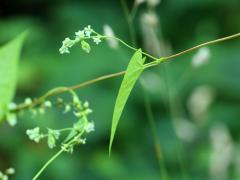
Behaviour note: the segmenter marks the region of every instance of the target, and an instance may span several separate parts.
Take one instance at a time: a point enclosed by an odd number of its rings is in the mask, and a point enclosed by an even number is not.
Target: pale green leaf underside
[[[142,52],[140,48],[137,52],[135,52],[131,59],[129,63],[124,77],[119,90],[118,95],[116,100],[113,114],[111,131],[109,149],[109,154],[111,151],[111,149],[114,137],[116,130],[118,124],[125,105],[130,94],[137,80],[141,74],[144,69],[143,65],[145,60],[145,58],[142,58]]]
[[[1,121],[5,113],[6,113],[8,104],[11,102],[15,92],[17,77],[18,62],[20,54],[21,49],[26,32],[22,33],[14,39],[5,45],[1,47],[0,48],[0,121]]]

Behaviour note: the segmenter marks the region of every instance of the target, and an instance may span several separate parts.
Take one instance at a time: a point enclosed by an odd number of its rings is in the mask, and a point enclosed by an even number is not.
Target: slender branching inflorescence
[[[72,102],[64,102],[64,100],[60,98],[57,98],[58,104],[64,105],[63,113],[72,112],[77,119],[77,121],[70,127],[65,128],[61,129],[55,129],[47,128],[44,134],[42,129],[38,126],[32,129],[27,129],[26,133],[31,141],[32,139],[35,143],[39,143],[42,139],[47,139],[47,143],[49,148],[51,149],[57,146],[57,142],[61,139],[63,140],[60,144],[60,149],[38,172],[33,179],[37,179],[47,166],[54,160],[63,152],[67,152],[72,153],[74,149],[75,145],[84,144],[86,143],[86,135],[91,132],[95,130],[95,127],[93,122],[89,120],[88,116],[92,113],[92,108],[91,110],[87,101],[83,102],[79,99],[78,95],[72,90],[69,91],[72,97]],[[46,107],[52,107],[52,103],[48,100],[42,104]],[[68,132],[68,135],[65,136],[65,138],[61,138],[63,134]]]
[[[76,44],[80,42],[81,44],[82,49],[87,53],[90,53],[91,49],[91,48],[87,40],[92,39],[94,43],[98,45],[103,37],[103,36],[97,33],[92,29],[90,25],[89,25],[82,30],[78,30],[80,31],[75,32],[75,39],[71,40],[68,36],[62,43],[62,47],[59,50],[60,54],[69,53],[70,53],[69,49]]]
[[[72,111],[74,115],[77,119],[77,122],[74,123],[72,127],[70,127],[62,129],[56,129],[46,128],[47,132],[43,133],[40,129],[40,127],[36,127],[32,129],[27,129],[26,133],[31,141],[32,140],[37,143],[44,139],[47,139],[47,142],[50,149],[56,147],[56,143],[60,138],[64,132],[69,132],[69,133],[62,142],[61,148],[62,148],[66,151],[72,152],[75,144],[85,144],[87,138],[83,138],[84,135],[93,131],[94,131],[94,123],[88,120],[88,115],[92,113],[92,111],[89,107],[89,103],[87,101],[83,103],[80,101],[77,95],[74,91],[70,91],[70,92],[72,96],[72,102],[66,103],[61,99],[59,97],[58,102],[64,104],[65,107],[63,112],[66,113],[70,111]],[[42,104],[46,107],[52,107],[52,103],[48,100]],[[75,140],[70,143],[72,144],[68,144],[69,140],[71,140],[73,139]],[[43,108],[42,106],[41,109]]]

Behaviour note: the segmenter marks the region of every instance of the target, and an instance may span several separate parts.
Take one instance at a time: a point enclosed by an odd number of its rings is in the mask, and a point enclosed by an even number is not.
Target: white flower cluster
[[[69,37],[65,38],[65,39],[62,43],[62,45],[60,49],[59,50],[60,54],[70,53],[69,48],[70,48],[76,44],[76,43],[80,42],[81,44],[82,49],[87,53],[89,53],[91,50],[90,44],[85,41],[87,39],[92,39],[94,43],[98,45],[101,41],[101,35],[97,34],[91,27],[89,24],[88,26],[83,29],[84,30],[80,30],[76,32],[75,33],[75,39],[71,40]]]
[[[50,149],[54,148],[56,145],[56,140],[58,140],[60,135],[60,132],[57,130],[55,130],[48,128],[48,145]]]
[[[13,168],[9,168],[5,170],[5,172],[0,171],[0,180],[8,180],[9,179],[9,175],[13,175],[15,173],[15,169]]]
[[[35,141],[37,143],[45,136],[42,134],[40,134],[40,128],[38,127],[36,127],[32,129],[28,129],[26,132],[26,133],[29,137],[29,139]]]
[[[32,107],[33,103],[33,100],[29,97],[28,97],[24,100],[23,105],[24,105],[28,107],[35,116],[37,113],[44,114],[45,112],[45,108],[49,108],[53,106],[52,105],[51,101],[47,100],[45,101],[41,104],[40,105],[37,109]],[[17,123],[17,112],[10,112],[13,110],[16,108],[17,108],[17,104],[13,102],[11,102],[8,106],[8,111],[6,115],[7,122],[8,122],[10,126],[15,126]]]
[[[52,106],[52,102],[48,100],[46,100],[37,107],[38,108],[31,107],[32,104],[33,106],[33,101],[32,99],[28,97],[28,98],[25,99],[24,104],[28,106],[29,106],[30,110],[33,115],[42,114],[46,113],[45,112],[46,107],[47,108],[51,108]]]
[[[73,126],[69,128],[59,129],[52,129],[48,128],[47,127],[48,131],[46,134],[40,133],[40,128],[36,127],[32,129],[27,129],[26,133],[31,141],[32,140],[37,143],[39,143],[42,139],[47,138],[48,147],[51,149],[55,147],[56,143],[60,136],[62,132],[69,131],[69,134],[62,144],[61,147],[63,150],[71,153],[73,150],[74,145],[79,144],[85,144],[86,142],[86,138],[82,138],[83,135],[91,132],[95,130],[95,128],[94,123],[88,120],[88,115],[93,111],[89,108],[89,104],[86,100],[83,104],[80,100],[78,96],[74,91],[70,91],[70,92],[72,96],[72,101],[68,103],[65,103],[62,98],[58,98],[58,103],[65,106],[64,113],[68,113],[66,112],[72,111],[74,115],[78,118],[77,122],[73,124]],[[44,101],[41,105],[41,107],[51,107],[52,103],[49,101]],[[27,104],[30,104],[30,99],[26,100]],[[67,143],[70,142],[70,144]]]
[[[89,122],[85,125],[84,130],[88,133],[89,133],[95,130],[95,126],[93,122]]]
[[[47,139],[48,145],[50,149],[54,148],[56,145],[56,140],[58,140],[60,135],[60,131],[59,130],[55,130],[48,128],[48,132],[49,133],[45,134],[40,133],[40,128],[38,127],[36,127],[32,129],[28,129],[26,132],[27,136],[28,134],[29,139],[35,141],[37,143],[41,142],[39,141],[46,137]]]

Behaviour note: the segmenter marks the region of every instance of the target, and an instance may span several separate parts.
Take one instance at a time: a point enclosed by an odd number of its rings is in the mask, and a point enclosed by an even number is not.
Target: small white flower
[[[79,142],[81,144],[86,144],[86,138],[82,139],[80,137]]]
[[[48,128],[48,133],[54,136],[55,139],[59,139],[60,133],[58,130],[55,130]]]
[[[94,37],[93,40],[95,44],[96,42],[97,46],[101,41],[102,40],[98,37]]]
[[[87,133],[89,133],[95,130],[95,126],[93,122],[88,122],[84,128]]]
[[[75,41],[70,39],[71,38],[66,37],[68,38],[64,38],[66,39],[62,42],[62,46],[59,50],[61,54],[67,53],[71,53],[70,52],[68,48],[72,47],[75,43]]]
[[[84,31],[82,30],[80,30],[76,32],[75,31],[76,39],[81,39],[85,37]]]
[[[80,117],[84,114],[82,112],[73,112],[76,117]]]
[[[31,105],[32,103],[32,99],[28,97],[28,98],[25,99],[24,102],[25,105]]]
[[[85,31],[85,33],[86,37],[90,37],[91,35],[91,31]]]
[[[44,104],[45,107],[50,107],[48,108],[52,107],[52,105],[51,101],[45,101]]]
[[[37,144],[43,136],[40,134],[40,128],[38,127],[33,128],[35,129],[28,129],[26,132],[26,133],[29,137],[29,139],[35,141]]]
[[[3,175],[2,178],[2,180],[8,180],[9,179],[7,175]]]
[[[70,52],[67,47],[62,46],[59,50],[60,52],[60,54],[69,53],[70,53]]]
[[[66,37],[62,43],[64,46],[68,47],[72,47],[74,45],[74,41],[67,37],[67,39]]]
[[[13,102],[11,102],[10,104],[9,102],[8,109],[11,110],[12,110],[16,108],[17,106],[17,104]]]
[[[57,130],[48,129],[48,145],[50,149],[54,148],[56,145],[56,140],[59,139],[60,134],[61,133]]]
[[[85,27],[84,30],[87,31],[92,31],[91,25],[89,25]]]
[[[88,25],[88,26],[84,28],[85,35],[86,37],[90,37],[93,30],[92,30],[90,25]]]
[[[87,101],[85,101],[83,105],[84,108],[88,108],[89,106],[89,102]]]
[[[14,174],[15,173],[15,169],[13,168],[9,168],[6,170],[6,174]]]
[[[203,47],[199,49],[197,53],[193,56],[192,62],[192,66],[196,68],[201,66],[207,63],[210,57],[210,51],[207,47]]]
[[[89,108],[87,109],[83,112],[87,115],[92,113],[93,111],[93,110]]]
[[[71,109],[71,107],[68,103],[66,106],[65,104],[65,109],[63,113],[66,113],[70,111]]]

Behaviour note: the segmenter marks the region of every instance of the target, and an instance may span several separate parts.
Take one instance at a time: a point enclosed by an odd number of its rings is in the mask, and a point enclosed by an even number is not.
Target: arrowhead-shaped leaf
[[[118,124],[124,108],[128,98],[137,80],[143,71],[144,69],[143,65],[145,60],[145,58],[142,58],[142,52],[140,48],[132,57],[127,68],[126,72],[120,87],[117,98],[116,100],[113,114],[111,131],[109,149],[109,154],[111,153],[111,149],[114,137],[116,130]]]
[[[26,32],[24,32],[11,41],[7,43],[7,44],[0,48],[0,122],[6,113],[8,109],[8,104],[11,102],[15,92],[17,77],[18,62],[20,54],[21,49]]]

